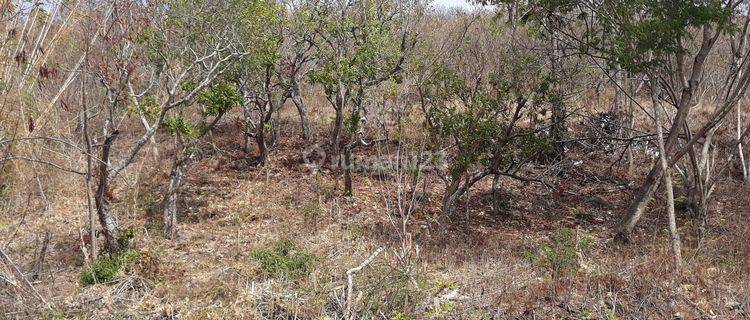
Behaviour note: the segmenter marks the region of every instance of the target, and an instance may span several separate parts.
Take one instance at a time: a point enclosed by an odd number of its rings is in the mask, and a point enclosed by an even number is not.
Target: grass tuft
[[[301,250],[291,241],[286,240],[273,243],[267,248],[257,249],[252,252],[252,257],[261,263],[261,268],[266,275],[273,277],[285,277],[298,278],[310,274],[313,268],[313,263],[316,258],[314,255]]]
[[[89,286],[101,283],[112,283],[118,280],[119,272],[126,272],[135,262],[138,257],[138,252],[134,250],[128,250],[114,257],[103,256],[93,262],[91,266],[81,273],[80,281],[83,286]]]

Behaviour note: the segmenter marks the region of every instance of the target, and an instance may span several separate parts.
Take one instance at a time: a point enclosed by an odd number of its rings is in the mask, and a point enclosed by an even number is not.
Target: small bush
[[[131,226],[122,230],[117,240],[118,245],[120,249],[121,250],[125,250],[130,249],[131,244],[133,240],[136,237],[137,233],[135,228]]]
[[[537,248],[536,252],[526,252],[524,255],[530,262],[549,271],[553,278],[557,278],[571,274],[577,271],[580,267],[578,257],[580,253],[591,245],[593,238],[587,235],[581,235],[569,228],[564,228],[553,235],[550,242],[542,245]]]
[[[83,272],[80,279],[82,285],[88,286],[100,283],[110,283],[116,281],[120,272],[125,272],[133,265],[138,256],[138,252],[134,250],[128,250],[115,257],[103,256],[92,263],[92,265]]]
[[[266,274],[273,277],[291,277],[296,278],[308,275],[312,271],[313,263],[315,259],[315,255],[299,250],[293,242],[286,240],[273,243],[269,248],[263,249],[257,249],[252,252],[252,257],[260,262],[262,271]]]
[[[299,210],[303,217],[306,225],[316,230],[318,219],[323,215],[324,211],[320,207],[318,203],[311,201],[312,202],[307,202],[300,207]]]
[[[437,294],[445,290],[450,290],[457,289],[458,285],[454,282],[448,279],[442,278],[440,278],[435,281],[435,283],[433,287],[433,291]]]
[[[396,268],[384,260],[375,261],[355,277],[355,289],[361,290],[361,295],[355,307],[356,313],[363,319],[370,319],[381,318],[381,315],[391,315],[391,319],[419,319],[424,318],[416,316],[423,310],[422,302],[427,301],[432,293],[429,282],[419,274],[405,274],[402,269]],[[436,287],[442,285],[436,283]]]
[[[408,314],[404,313],[403,311],[397,310],[392,313],[391,320],[409,320],[411,319]]]
[[[427,311],[426,316],[432,319],[443,319],[453,311],[454,311],[455,307],[453,303],[449,301],[443,301],[434,305]]]

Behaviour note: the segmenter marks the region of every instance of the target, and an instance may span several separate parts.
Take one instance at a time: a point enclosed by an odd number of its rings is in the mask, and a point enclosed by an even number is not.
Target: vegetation
[[[0,282],[0,318],[339,319],[734,319],[750,317],[750,211],[749,190],[747,89],[750,85],[750,0],[470,0],[448,9],[436,0],[156,0],[152,1],[14,0],[0,3]]]
[[[115,257],[103,256],[94,261],[89,268],[88,268],[81,274],[80,281],[82,285],[87,286],[98,284],[110,284],[118,280],[122,272],[126,272],[131,268],[138,256],[137,250],[127,250]]]
[[[581,266],[580,261],[583,252],[588,249],[593,239],[587,235],[582,235],[569,228],[563,228],[554,234],[550,242],[539,246],[535,252],[526,252],[525,255],[530,262],[549,271],[553,278],[558,278],[567,276],[578,271]]]
[[[261,265],[263,272],[273,277],[285,277],[296,278],[307,275],[312,271],[313,263],[315,259],[314,255],[305,252],[298,249],[294,243],[288,240],[272,243],[267,249],[257,249],[252,252],[252,257],[256,259]]]

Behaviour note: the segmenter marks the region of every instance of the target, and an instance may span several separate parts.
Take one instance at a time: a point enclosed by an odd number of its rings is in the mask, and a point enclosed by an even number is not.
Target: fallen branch
[[[38,280],[43,272],[46,255],[48,250],[51,237],[51,233],[49,230],[45,230],[41,246],[38,252],[32,268],[32,280]]]
[[[52,310],[52,305],[46,301],[26,278],[23,274],[18,267],[2,249],[0,249],[0,258],[6,267],[11,271],[19,286],[23,287],[30,294],[40,302],[47,310]]]
[[[353,303],[352,305],[353,287],[353,279],[354,275],[372,262],[384,249],[383,247],[380,247],[371,255],[358,266],[354,268],[350,269],[346,272],[347,278],[347,287],[346,302],[345,319],[353,319],[352,311]]]

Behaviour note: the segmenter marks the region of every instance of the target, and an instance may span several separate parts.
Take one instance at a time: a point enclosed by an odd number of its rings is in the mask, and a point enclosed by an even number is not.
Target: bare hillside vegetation
[[[7,1],[0,3],[0,318],[6,319],[750,319],[750,203],[747,88],[750,84],[748,1],[567,1],[508,0],[474,1],[471,9],[448,9],[423,1],[357,0],[336,1],[204,0],[114,1]]]

